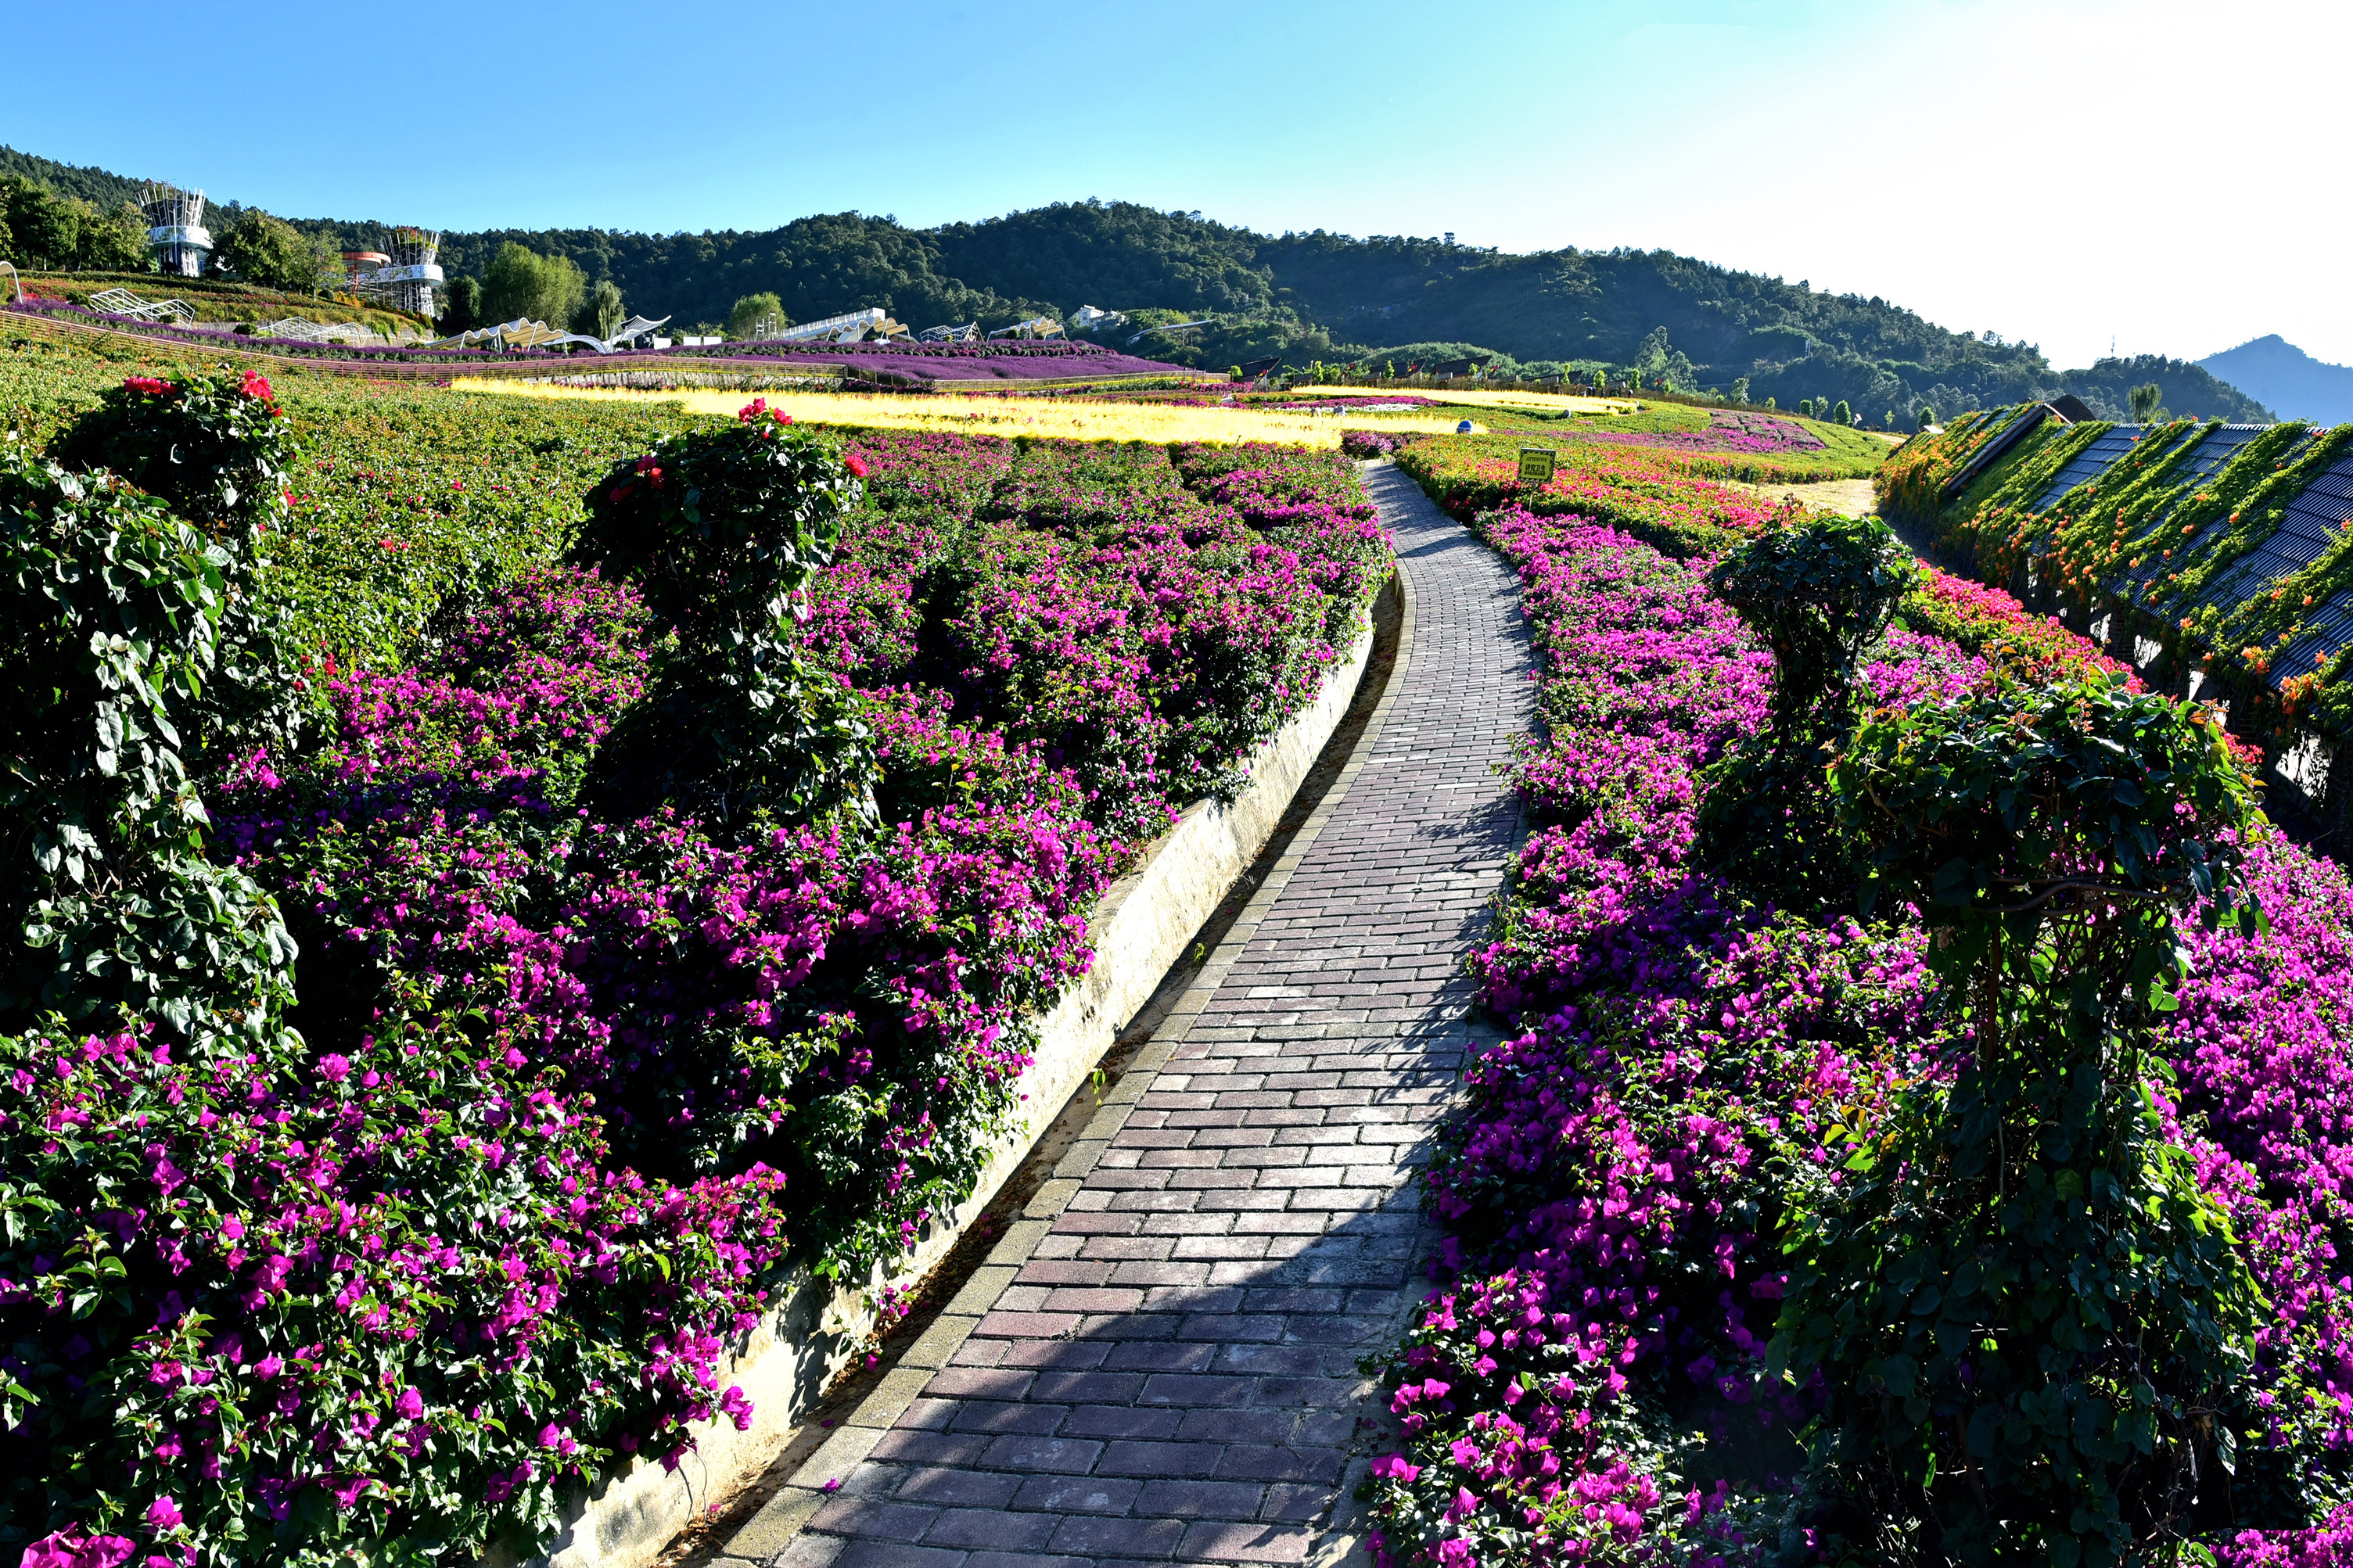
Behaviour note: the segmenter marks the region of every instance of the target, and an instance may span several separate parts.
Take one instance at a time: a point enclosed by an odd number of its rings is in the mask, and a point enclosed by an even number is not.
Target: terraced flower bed
[[[2258,820],[2213,830],[2218,881],[2178,892],[2161,940],[2182,949],[2161,1006],[2060,1003],[2050,1034],[2010,1042],[2007,1010],[2035,993],[1952,952],[1978,907],[1968,885],[1856,900],[1913,853],[1898,823],[1832,898],[1744,872],[1709,836],[1710,800],[1754,774],[1792,676],[1711,581],[1715,552],[1680,561],[1599,518],[1514,506],[1478,516],[1476,530],[1516,566],[1544,668],[1545,735],[1524,752],[1517,783],[1535,823],[1493,942],[1474,957],[1484,1000],[1512,1028],[1479,1062],[1425,1187],[1444,1235],[1437,1292],[1382,1373],[1399,1434],[1374,1465],[1378,1558],[1388,1563],[1875,1563],[1966,1560],[1976,1545],[2058,1562],[2334,1563],[2353,1538],[2343,1483],[2353,1447],[2353,1340],[2337,1257],[2351,1237],[2336,1173],[2353,1153],[2345,1040],[2353,1037],[2353,883]],[[1989,723],[1997,753],[2047,764],[2032,736],[2054,710],[2087,726],[2117,713],[2176,737],[2223,792],[2164,821],[2222,812],[2245,759],[2187,711],[2137,694],[2095,650],[1991,591],[1938,577],[1892,604],[1900,623],[1866,641],[1834,751],[1782,787],[1796,816],[1830,825],[1794,865],[1833,865],[1873,808],[1832,785],[1866,764],[1890,791],[1910,747]],[[2114,1102],[2103,1153],[2018,1128],[1995,1093],[2079,1036],[2069,1111],[2048,1100],[2046,1129]],[[2125,928],[2096,902],[2027,931],[2060,969]],[[2173,1290],[2221,1303],[2183,1331],[2170,1303],[2123,1283],[2154,1254]],[[1971,853],[1967,802],[1955,798],[1936,859]],[[2116,1165],[2138,1173],[2130,1205],[2100,1184]],[[2233,896],[2253,900],[2265,921],[2216,921]],[[1955,624],[1978,631],[1985,657],[1938,634]],[[1984,1239],[1947,1255],[1936,1244],[1977,1224]]]
[[[46,355],[11,384],[39,387],[41,456],[18,444],[5,468],[12,774],[5,840],[33,878],[5,912],[23,932],[0,1003],[0,1546],[43,1563],[428,1561],[546,1539],[564,1489],[636,1451],[674,1460],[695,1421],[752,1415],[716,1372],[790,1265],[858,1283],[954,1206],[1006,1117],[1039,1014],[1088,963],[1086,912],[1110,879],[1194,798],[1233,789],[1255,747],[1311,700],[1387,571],[1388,549],[1345,459],[1305,451],[1110,447],[944,436],[815,437],[755,403],[729,421],[520,405],[480,429],[427,394],[142,374],[92,399],[90,361]],[[79,567],[104,560],[128,598],[109,598]]]

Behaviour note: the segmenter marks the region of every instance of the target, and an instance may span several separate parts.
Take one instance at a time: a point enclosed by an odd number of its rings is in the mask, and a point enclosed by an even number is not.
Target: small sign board
[[[1519,452],[1517,479],[1523,484],[1542,485],[1554,476],[1557,454],[1556,449],[1547,448],[1522,447]]]

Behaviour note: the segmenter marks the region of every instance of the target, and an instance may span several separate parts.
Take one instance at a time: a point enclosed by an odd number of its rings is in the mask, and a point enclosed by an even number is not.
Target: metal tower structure
[[[159,268],[164,274],[195,278],[204,272],[215,242],[203,225],[206,198],[203,191],[186,192],[167,184],[151,183],[142,189],[140,205],[149,225],[149,243],[155,251]]]
[[[438,314],[433,290],[444,281],[444,272],[437,261],[440,234],[412,226],[400,226],[388,231],[385,244],[387,263],[353,275],[352,282],[356,291],[399,310],[429,319]]]

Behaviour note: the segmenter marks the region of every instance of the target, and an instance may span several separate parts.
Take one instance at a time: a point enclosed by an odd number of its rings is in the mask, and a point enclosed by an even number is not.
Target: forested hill
[[[987,327],[1084,304],[1218,323],[1177,337],[1153,331],[1134,342],[1135,353],[1214,366],[1280,353],[1288,362],[1387,360],[1395,345],[1449,345],[1465,357],[1511,362],[1541,369],[1636,366],[1684,385],[1725,386],[1746,375],[1751,397],[1845,399],[1869,417],[1933,407],[1947,412],[2072,390],[2105,412],[2125,413],[2125,393],[2092,372],[2057,374],[2034,346],[1943,329],[1882,298],[1842,295],[1658,251],[1504,253],[1412,237],[1356,238],[1318,231],[1270,237],[1187,213],[1089,200],[923,230],[853,213],[801,218],[775,230],[657,236],[598,230],[470,233],[445,237],[444,264],[477,274],[504,241],[573,257],[591,277],[611,276],[632,307],[691,323],[723,321],[737,296],[773,289],[796,321],[879,304],[914,327],[978,319]],[[2192,366],[2171,361],[2161,380],[2170,405],[2237,420],[2267,417],[2261,406]],[[1133,328],[1097,333],[1118,341]]]
[[[127,200],[135,201],[142,183],[92,166],[73,166],[0,145],[0,178],[14,176],[36,180],[61,195],[81,198],[103,211],[112,211]]]
[[[1633,367],[1683,387],[1726,387],[1746,376],[1751,398],[1846,400],[1866,418],[1984,406],[2071,390],[2105,414],[2126,412],[2116,362],[2061,374],[2031,345],[1947,330],[1881,298],[1833,294],[1661,251],[1551,251],[1519,256],[1406,237],[1361,239],[1320,231],[1268,236],[1186,213],[1092,199],[923,230],[854,212],[799,218],[770,231],[659,235],[595,229],[445,233],[441,261],[451,276],[480,276],[504,242],[572,258],[592,281],[609,277],[630,309],[691,327],[725,322],[737,298],[772,290],[797,321],[877,305],[915,328],[977,320],[987,328],[1089,303],[1137,318],[1095,336],[1155,358],[1217,367],[1280,353],[1287,363],[1495,361],[1535,371]],[[2262,406],[2191,364],[2133,361],[2161,384],[2168,407],[2236,420],[2266,418]],[[20,173],[111,206],[132,182],[0,149],[0,174]],[[376,242],[382,223],[292,219],[352,248]],[[1149,326],[1207,319],[1213,324],[1172,334]]]

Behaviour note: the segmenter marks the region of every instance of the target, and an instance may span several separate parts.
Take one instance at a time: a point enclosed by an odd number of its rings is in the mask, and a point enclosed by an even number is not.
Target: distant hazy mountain
[[[2196,362],[2200,365],[2275,410],[2282,417],[2308,419],[2329,425],[2353,421],[2353,368],[2317,361],[2274,333]]]
[[[2135,387],[2154,383],[2159,387],[2161,405],[2172,417],[2218,418],[2232,423],[2267,424],[2283,416],[2233,378],[2224,378],[2212,360],[2203,366],[2157,355],[2141,355],[2129,358],[2104,358],[2086,369],[2063,371],[2058,377],[2061,389],[2085,401],[2101,418],[2121,421],[2130,418],[2129,392]]]

